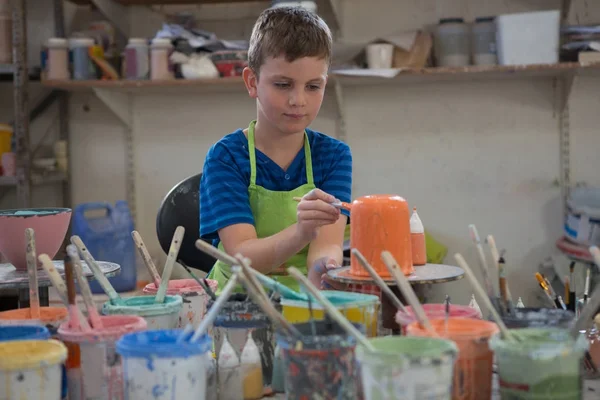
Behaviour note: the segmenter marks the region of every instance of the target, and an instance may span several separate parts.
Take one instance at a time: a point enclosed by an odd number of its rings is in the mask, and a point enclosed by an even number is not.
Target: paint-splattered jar
[[[131,80],[143,80],[148,79],[150,67],[149,64],[149,47],[146,39],[140,38],[130,38],[125,49],[125,78]]]

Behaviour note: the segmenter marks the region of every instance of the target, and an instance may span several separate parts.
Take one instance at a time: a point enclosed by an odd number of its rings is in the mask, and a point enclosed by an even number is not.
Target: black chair
[[[199,236],[199,186],[202,173],[184,179],[173,187],[164,198],[158,210],[156,225],[157,237],[164,252],[168,254],[173,235],[178,226],[183,226],[185,230],[184,238],[179,251],[178,262],[191,268],[198,269],[208,273],[216,261],[213,257],[207,255],[196,248],[195,243]]]

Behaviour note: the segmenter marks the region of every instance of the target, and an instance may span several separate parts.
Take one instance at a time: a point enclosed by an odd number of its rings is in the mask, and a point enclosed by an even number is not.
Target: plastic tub
[[[510,316],[506,315],[502,317],[504,324],[510,329],[551,327],[558,328],[568,328],[571,323],[574,319],[575,315],[572,311],[559,309],[543,308],[515,308],[515,314]]]
[[[142,317],[146,320],[149,329],[173,329],[178,326],[179,316],[183,303],[181,296],[177,295],[172,296],[166,295],[164,303],[155,303],[155,296],[136,296],[123,299],[125,303],[124,305],[116,305],[108,301],[103,304],[102,311],[102,315],[136,315]]]
[[[589,345],[584,335],[580,335],[576,341],[572,340],[567,330],[552,328],[528,328],[517,331],[521,340],[517,342],[504,340],[498,335],[493,336],[490,341],[490,346],[495,352],[500,385],[500,394],[502,398],[519,399],[542,399],[546,400],[571,399],[575,400],[583,398],[582,385],[581,365],[583,356]]]
[[[20,326],[16,325],[14,326],[0,326],[0,342],[12,341],[17,340],[45,340],[50,338],[50,333],[46,327],[40,326],[34,326],[28,325]]]
[[[281,353],[286,395],[286,399],[291,400],[311,399],[316,392],[324,399],[358,399],[359,383],[356,359],[354,350],[356,344],[354,338],[348,335],[339,325],[326,321],[313,321],[316,335],[312,335],[312,323],[303,323],[294,325],[304,337],[300,346],[296,339],[277,333],[277,342]]]
[[[477,319],[481,319],[478,310],[475,309],[468,306],[456,305],[450,304],[450,317],[459,317]],[[406,327],[417,320],[414,314],[414,312],[411,306],[405,306],[407,313],[404,313],[401,309],[396,313],[395,320],[401,327],[403,331],[403,334],[406,334]],[[426,314],[429,319],[438,319],[445,318],[445,304],[423,304],[422,306]]]
[[[434,35],[434,47],[436,60],[438,66],[455,67],[470,65],[470,34],[468,25],[464,22],[463,18],[445,18],[440,20]]]
[[[490,337],[499,331],[495,323],[482,320],[463,318],[454,318],[450,317],[447,326],[444,319],[431,320],[432,328],[441,336],[454,341],[458,347],[459,353],[454,372],[453,398],[465,400],[478,400],[491,398],[493,353],[488,346],[488,341]],[[413,336],[431,336],[417,321],[407,326],[407,334]]]
[[[366,294],[349,292],[327,290],[322,292],[350,322],[364,325],[365,331],[368,337],[376,337],[378,324],[378,312],[380,305],[380,301],[378,296]],[[309,321],[311,319],[308,301],[292,300],[281,298],[282,312],[285,319],[291,323],[300,323]],[[313,314],[313,318],[317,320],[323,320],[325,314],[322,306],[316,300],[311,302]]]
[[[104,329],[96,329],[89,332],[83,332],[79,330],[73,330],[68,323],[63,323],[59,329],[60,338],[66,344],[69,351],[67,362],[68,391],[71,398],[83,400],[109,399],[118,400],[123,399],[123,382],[122,363],[115,351],[115,342],[128,333],[146,330],[147,326],[146,320],[139,316],[115,315],[113,316],[100,316]]]
[[[25,341],[0,342],[0,382],[2,382],[2,393],[5,399],[28,399],[61,400],[61,365],[67,357],[67,349],[61,342],[54,340],[25,340]]]
[[[206,354],[210,352],[212,343],[210,336],[206,334],[194,343],[190,343],[191,333],[180,343],[175,343],[181,330],[152,330],[124,335],[116,344],[116,351],[122,357],[124,386],[126,399],[185,399],[204,400],[206,396]],[[160,395],[157,395],[157,387],[160,387]]]
[[[496,25],[494,17],[478,17],[472,27],[472,35],[471,39],[472,47],[472,57],[474,65],[493,65],[497,64],[496,37]]]
[[[356,357],[360,364],[363,391],[365,400],[394,399],[400,399],[404,398],[415,399],[428,398],[442,400],[451,398],[454,365],[458,352],[456,344],[452,341],[443,339],[420,337],[398,337],[390,336],[368,340],[375,348],[374,353],[359,345],[356,349]]]
[[[60,325],[68,320],[68,310],[63,307],[40,307],[40,319],[31,319],[31,308],[25,308],[0,312],[0,326],[11,325],[44,325],[49,330],[51,335],[56,335]]]
[[[177,328],[182,328],[190,322],[195,329],[204,317],[209,296],[205,292],[203,288],[193,279],[178,279],[176,280],[170,280],[168,284],[167,295],[180,295],[183,300],[183,304],[179,314]],[[150,283],[143,288],[143,293],[155,295],[157,293],[157,289],[154,283]],[[216,292],[218,284],[217,280],[205,279],[206,282],[213,292]]]
[[[564,229],[566,237],[571,241],[588,246],[593,245],[600,245],[600,188],[578,188],[573,189],[567,202],[567,214]]]

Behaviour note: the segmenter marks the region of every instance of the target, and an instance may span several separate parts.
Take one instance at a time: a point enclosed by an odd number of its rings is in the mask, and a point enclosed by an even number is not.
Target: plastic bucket
[[[514,308],[514,315],[506,315],[502,317],[504,324],[510,329],[533,328],[546,328],[550,327],[559,328],[568,328],[571,323],[574,319],[575,315],[572,311],[559,309],[547,308]]]
[[[44,325],[49,330],[51,335],[56,335],[60,325],[68,320],[68,310],[63,307],[40,307],[40,319],[32,319],[31,314],[31,308],[25,308],[0,312],[0,326],[9,325]]]
[[[136,296],[127,298],[123,298],[124,304],[120,305],[113,304],[109,301],[104,303],[102,307],[102,315],[136,315],[144,318],[147,322],[148,328],[153,330],[160,329],[173,329],[178,326],[179,314],[182,308],[183,304],[181,296],[177,295],[172,296],[166,295],[164,303],[155,303],[155,296]]]
[[[46,327],[40,326],[36,326],[26,325],[20,326],[14,325],[16,326],[0,326],[0,342],[3,342],[19,340],[46,340],[50,338],[50,333]]]
[[[476,400],[487,399],[491,398],[493,352],[489,349],[488,342],[489,338],[499,330],[496,324],[488,321],[464,318],[449,318],[446,324],[444,319],[431,320],[432,328],[441,336],[454,341],[458,347],[459,353],[454,372],[453,391],[452,399],[469,400]],[[414,322],[406,328],[408,335],[417,336],[431,336],[418,322]]]
[[[168,283],[167,295],[181,295],[183,302],[182,308],[179,313],[177,328],[183,328],[189,323],[193,325],[195,330],[205,315],[207,303],[209,298],[202,287],[193,279],[179,279],[177,280],[170,280]],[[154,283],[150,283],[144,287],[143,292],[150,295],[156,295],[157,289]],[[216,292],[218,284],[217,280],[205,279],[212,292]]]
[[[456,344],[450,340],[422,337],[396,337],[390,336],[368,340],[375,348],[374,353],[359,344],[356,349],[356,357],[360,364],[363,391],[365,400],[394,399],[426,399],[450,400],[452,391],[452,384],[454,365],[458,352]]]
[[[312,398],[316,392],[323,399],[359,399],[359,377],[355,355],[355,339],[350,336],[337,324],[327,321],[314,321],[316,335],[313,335],[311,323],[294,324],[303,336],[302,342],[282,334],[277,334],[277,343],[281,352],[286,398],[290,400],[299,400]]]
[[[468,306],[450,304],[450,317],[457,317],[477,319],[481,319],[480,316],[479,311]],[[416,318],[413,310],[411,306],[405,306],[406,313],[399,309],[395,317],[396,322],[401,326],[404,334],[407,326],[416,321]],[[422,304],[426,314],[429,319],[438,319],[445,318],[446,313],[445,310],[446,304]]]
[[[350,322],[364,325],[367,337],[376,337],[378,324],[378,312],[380,305],[380,301],[378,296],[360,293],[327,290],[322,292]],[[290,323],[301,323],[310,321],[311,317],[308,301],[293,300],[282,298],[281,301],[283,317]],[[317,320],[324,320],[324,308],[316,301],[312,301],[313,318]]]
[[[71,399],[88,400],[104,399],[123,400],[123,384],[122,365],[120,359],[115,351],[115,342],[127,333],[147,330],[146,320],[138,316],[122,315],[100,316],[104,329],[87,332],[71,329],[68,323],[63,323],[59,329],[60,338],[66,344],[69,351],[67,362],[68,391]]]
[[[211,351],[211,338],[206,334],[194,343],[190,343],[191,332],[182,343],[175,343],[181,330],[152,330],[124,335],[116,344],[116,351],[122,357],[125,392],[125,399],[184,399],[205,400],[206,392],[207,353]],[[161,389],[157,396],[157,388]]]
[[[2,395],[7,399],[28,399],[61,400],[61,365],[67,357],[67,349],[61,342],[54,340],[27,340],[25,341],[0,342],[0,382],[2,382]]]
[[[494,335],[490,341],[490,347],[495,351],[498,368],[500,394],[502,398],[520,399],[569,400],[578,400],[582,398],[582,384],[581,365],[583,356],[589,344],[584,335],[580,335],[576,341],[571,338],[567,330],[555,328],[528,328],[517,331],[520,338],[519,342],[503,340],[499,335]]]
[[[570,240],[587,246],[594,245],[600,245],[600,188],[594,188],[582,187],[573,189],[567,202],[567,213],[564,228],[565,235]]]

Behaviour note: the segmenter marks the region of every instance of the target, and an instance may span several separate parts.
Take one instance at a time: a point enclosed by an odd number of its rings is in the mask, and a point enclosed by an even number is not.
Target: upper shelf
[[[262,0],[113,0],[120,4],[125,6],[148,5],[171,5],[194,4],[214,4],[237,3],[245,3],[261,1]],[[91,0],[68,0],[69,2],[80,5],[86,5],[91,4]]]
[[[392,78],[341,75],[333,73],[329,81],[337,81],[345,85],[366,85],[412,83],[421,83],[447,81],[467,81],[484,80],[548,77],[557,77],[571,75],[584,75],[591,74],[600,76],[600,63],[586,64],[576,62],[572,63],[549,64],[520,66],[481,66],[429,68],[400,71],[396,76]],[[240,77],[198,80],[186,80],[182,79],[166,81],[140,81],[118,80],[114,81],[102,80],[80,81],[67,80],[63,81],[49,80],[43,81],[44,86],[55,89],[75,92],[80,91],[89,91],[93,89],[106,89],[128,93],[175,92],[238,92],[243,89],[244,83]]]

